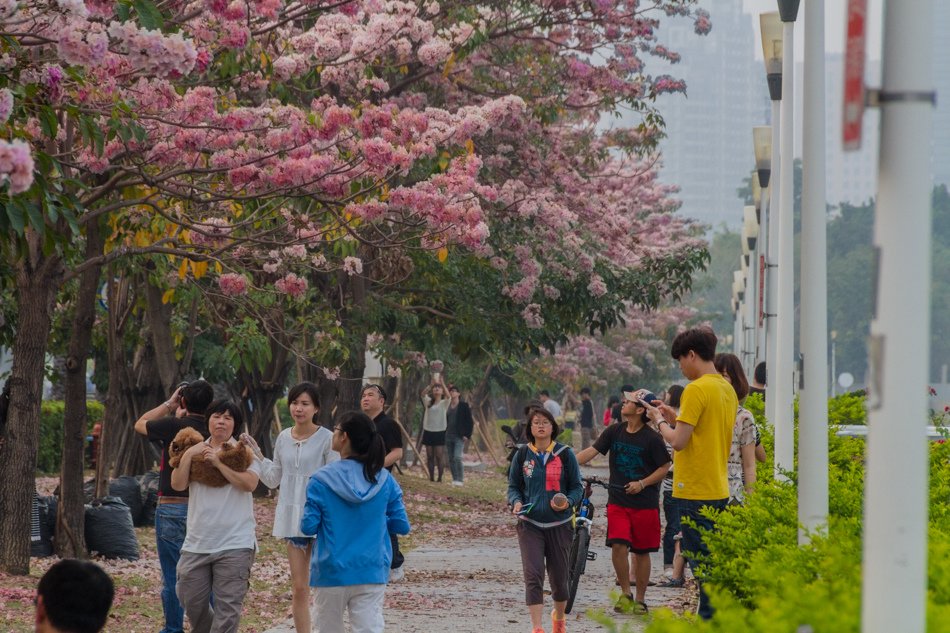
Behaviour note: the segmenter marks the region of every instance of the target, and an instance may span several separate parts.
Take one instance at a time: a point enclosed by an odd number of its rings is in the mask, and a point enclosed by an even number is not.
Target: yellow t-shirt
[[[720,374],[705,374],[686,386],[681,398],[681,407],[676,421],[694,426],[691,438],[683,450],[674,452],[674,468],[673,497],[694,500],[716,500],[728,498],[729,494],[727,467],[738,403],[736,394],[732,386]]]

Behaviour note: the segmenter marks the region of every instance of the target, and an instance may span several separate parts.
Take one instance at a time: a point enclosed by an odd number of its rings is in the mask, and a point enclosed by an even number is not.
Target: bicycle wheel
[[[581,575],[585,572],[590,539],[590,534],[587,526],[579,526],[575,532],[569,556],[569,594],[565,610],[566,613],[570,613],[572,609],[576,596]]]

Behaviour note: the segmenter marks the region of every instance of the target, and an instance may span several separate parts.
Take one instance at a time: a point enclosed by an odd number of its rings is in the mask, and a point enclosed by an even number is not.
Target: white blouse
[[[261,462],[260,480],[271,489],[276,488],[279,484],[280,490],[274,519],[273,536],[283,538],[306,536],[300,530],[300,523],[305,505],[307,487],[310,476],[326,464],[339,460],[341,456],[331,448],[333,433],[324,427],[319,427],[315,433],[305,440],[296,440],[291,433],[291,428],[283,430],[279,435],[274,447],[274,460],[264,458]]]
[[[432,405],[432,398],[428,395],[423,398],[425,409],[423,423],[423,430],[433,432],[444,432],[447,428],[447,411],[450,403],[450,399],[446,398],[441,399],[438,403]]]

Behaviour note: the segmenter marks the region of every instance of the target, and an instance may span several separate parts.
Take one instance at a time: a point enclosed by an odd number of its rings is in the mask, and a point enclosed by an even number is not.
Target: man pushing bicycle
[[[657,398],[646,390],[622,392],[621,413],[623,424],[615,424],[605,429],[593,445],[577,454],[578,464],[586,464],[599,454],[609,454],[609,483],[607,513],[607,544],[611,547],[612,561],[623,594],[615,607],[615,611],[622,612],[632,609],[634,613],[644,614],[648,612],[645,596],[651,570],[650,554],[659,550],[661,538],[659,514],[659,486],[669,469],[671,460],[661,436],[649,426],[646,404]],[[628,554],[632,550],[635,562],[636,596],[631,593]]]

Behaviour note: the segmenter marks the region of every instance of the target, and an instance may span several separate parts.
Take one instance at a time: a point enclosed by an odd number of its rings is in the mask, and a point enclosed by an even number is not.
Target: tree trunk
[[[147,318],[154,356],[163,391],[171,395],[182,377],[180,367],[176,357],[176,349],[171,327],[172,309],[171,303],[162,303],[163,290],[151,283],[146,279],[144,284],[147,307]]]
[[[62,458],[55,544],[57,554],[62,558],[85,558],[84,529],[83,458],[88,422],[86,404],[86,369],[95,318],[95,307],[101,267],[91,266],[82,272],[76,299],[68,349],[65,361],[65,405]],[[103,245],[97,222],[91,222],[87,228],[85,257],[88,262],[101,254]]]
[[[166,396],[162,388],[147,334],[138,341],[130,362],[125,337],[127,330],[141,331],[143,323],[133,316],[131,308],[135,302],[131,289],[132,281],[128,275],[123,275],[112,266],[109,273],[108,303],[107,353],[109,370],[109,379],[97,472],[97,497],[106,493],[111,468],[113,476],[140,474],[152,468],[159,457],[158,451],[142,436],[135,433],[133,425],[143,412],[152,408]]]
[[[18,304],[17,334],[12,345],[13,361],[10,378],[10,398],[6,435],[0,467],[0,571],[20,575],[29,574],[30,534],[30,514],[35,488],[35,473],[38,444],[45,358],[50,330],[53,301],[63,273],[62,260],[55,256],[47,258],[40,254],[41,239],[27,228],[28,256],[15,263]]]

